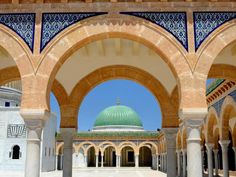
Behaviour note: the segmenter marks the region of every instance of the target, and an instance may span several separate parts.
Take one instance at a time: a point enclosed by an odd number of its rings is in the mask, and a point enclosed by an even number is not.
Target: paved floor
[[[100,169],[91,168],[87,169],[73,170],[73,177],[166,177],[166,174],[147,168],[135,169],[136,168],[119,169],[119,170],[115,168],[108,168]],[[3,177],[22,177],[24,176],[23,173],[15,172],[0,172],[0,176]],[[56,171],[52,172],[47,172],[41,173],[41,177],[62,177],[62,171]]]

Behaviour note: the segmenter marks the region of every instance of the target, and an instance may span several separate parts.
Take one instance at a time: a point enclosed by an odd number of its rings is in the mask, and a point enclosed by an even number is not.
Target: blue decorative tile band
[[[33,13],[12,13],[8,14],[0,14],[0,24],[1,24],[6,26],[15,32],[24,40],[31,50],[33,52],[34,45],[34,41],[35,23],[35,14]]]
[[[187,16],[185,12],[121,12],[121,14],[123,14],[130,15],[142,18],[151,22],[163,28],[173,35],[183,46],[188,52],[188,46],[187,27]]]
[[[221,110],[223,103],[225,99],[225,97],[222,98],[211,106],[214,107],[217,113],[218,117],[220,117]]]
[[[197,51],[197,50],[205,39],[216,29],[223,24],[235,18],[236,18],[236,12],[194,12],[193,14],[194,22],[194,26],[195,44],[195,51]]]
[[[44,49],[47,44],[59,33],[68,27],[78,22],[87,18],[105,14],[108,14],[104,12],[81,12],[79,13],[43,13],[42,16],[42,22],[41,37],[40,52]]]
[[[221,111],[223,103],[226,97],[226,96],[222,98],[211,106],[213,107],[217,110],[216,111],[219,118],[221,113],[222,109]],[[232,91],[231,93],[227,94],[232,97],[236,103],[236,90]]]

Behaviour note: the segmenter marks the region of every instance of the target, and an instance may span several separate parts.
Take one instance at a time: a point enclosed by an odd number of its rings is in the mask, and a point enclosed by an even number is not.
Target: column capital
[[[214,154],[218,154],[219,150],[217,149],[213,149]]]
[[[183,151],[180,150],[176,150],[176,153],[179,154]]]
[[[184,154],[188,153],[187,152],[187,150],[185,149],[181,149],[181,152]]]
[[[45,122],[49,119],[50,115],[50,112],[44,109],[21,109],[20,112],[20,114],[23,118],[28,129],[33,130],[38,129],[42,129],[44,126]]]
[[[167,147],[170,148],[176,148],[176,136],[179,129],[180,128],[163,128],[162,130],[164,134],[166,141]]]
[[[208,150],[212,150],[214,146],[214,144],[212,143],[205,143],[205,145],[207,149]]]
[[[220,144],[222,148],[227,148],[230,143],[230,140],[220,140],[219,143]]]
[[[198,119],[201,120],[205,118],[208,112],[208,109],[206,108],[182,108],[179,112],[179,117],[183,120],[190,119],[194,119],[194,120]]]

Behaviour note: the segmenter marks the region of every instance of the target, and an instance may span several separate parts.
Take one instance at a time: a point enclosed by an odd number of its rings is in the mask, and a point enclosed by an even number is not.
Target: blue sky
[[[161,128],[161,117],[162,117],[158,101],[156,99],[151,92],[141,85],[135,82],[127,80],[111,80],[113,81],[108,81],[101,84],[96,87],[86,96],[81,105],[78,116],[78,124],[79,130],[84,131],[91,129],[95,120],[97,115],[105,108],[116,104],[117,97],[119,98],[122,105],[125,105],[130,107],[136,111],[140,117],[143,123],[145,130],[156,130],[157,128]],[[57,114],[58,120],[58,129],[59,127],[60,117],[60,113],[59,106],[53,94],[51,94],[51,101],[50,99],[51,106],[51,110]],[[212,82],[212,78],[207,81],[207,85]]]

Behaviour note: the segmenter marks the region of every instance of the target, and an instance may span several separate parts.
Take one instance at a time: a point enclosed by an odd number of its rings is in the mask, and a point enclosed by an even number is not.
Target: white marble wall
[[[17,170],[22,171],[24,170],[26,155],[26,137],[22,138],[7,138],[7,128],[9,124],[24,124],[24,119],[20,116],[18,107],[9,107],[5,108],[0,106],[0,171],[4,171],[2,170],[9,171],[13,170],[15,171]],[[48,122],[47,122],[43,131],[42,137],[41,170],[44,171],[51,171],[55,169],[55,146],[56,120],[56,115],[52,113],[50,118]],[[18,145],[20,148],[21,155],[20,159],[13,159],[9,156],[9,152],[11,152],[12,148],[14,145]],[[47,156],[43,156],[45,155],[45,146],[47,150]],[[49,147],[50,149],[50,157],[49,154]]]
[[[77,153],[73,153],[73,168],[81,168],[86,167],[85,159],[84,154],[82,149]]]
[[[52,113],[50,118],[46,124],[43,130],[42,136],[41,153],[41,171],[44,172],[51,171],[55,170],[56,157],[55,150],[56,139],[55,138],[57,124],[56,121],[56,115],[53,113]]]
[[[12,170],[17,171],[15,170],[23,171],[26,157],[26,138],[7,138],[7,128],[9,124],[24,124],[24,120],[22,118],[19,113],[19,108],[6,108],[0,107],[0,170],[4,170],[9,171],[7,170]],[[20,148],[21,155],[20,159],[13,159],[9,156],[9,152],[11,152],[14,145],[18,145]]]

